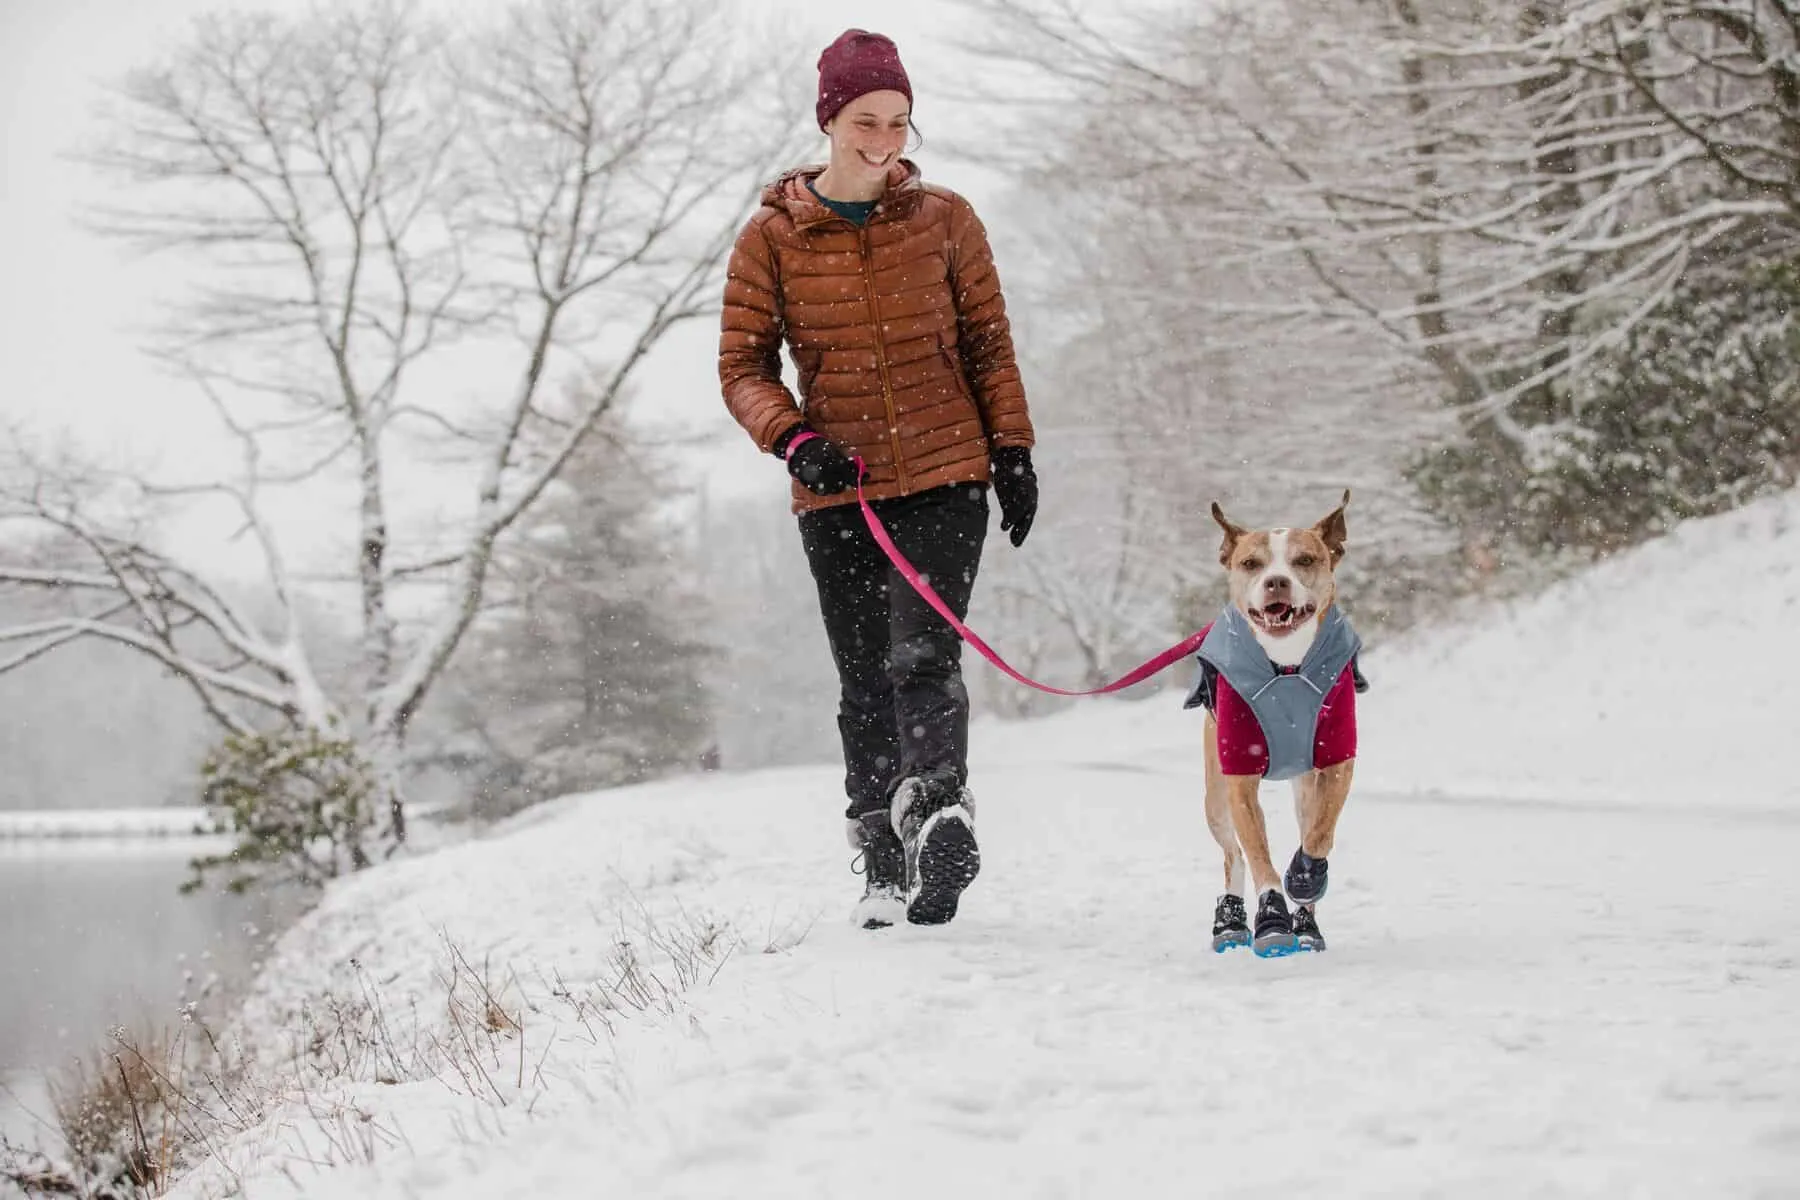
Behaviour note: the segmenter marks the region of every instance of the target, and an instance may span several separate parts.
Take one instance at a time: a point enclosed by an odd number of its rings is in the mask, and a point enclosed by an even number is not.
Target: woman
[[[770,184],[735,244],[725,290],[719,365],[725,403],[759,448],[786,460],[798,521],[841,685],[839,724],[845,761],[849,835],[867,879],[852,919],[866,928],[948,922],[980,866],[967,781],[968,706],[956,633],[899,577],[869,533],[856,501],[854,456],[865,462],[864,492],[901,551],[961,618],[967,611],[986,530],[990,479],[1014,546],[1023,544],[1035,514],[1038,488],[1029,453],[1034,441],[998,279],[984,229],[968,202],[944,188],[926,185],[902,151],[911,128],[912,90],[892,41],[854,28],[831,43],[819,57],[818,123],[830,140],[829,164],[792,170]],[[780,349],[785,342],[798,369],[798,400],[780,381]]]

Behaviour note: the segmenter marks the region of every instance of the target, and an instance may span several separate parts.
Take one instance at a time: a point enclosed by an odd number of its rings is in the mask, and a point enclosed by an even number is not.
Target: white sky
[[[167,270],[79,227],[77,210],[98,198],[101,183],[91,170],[64,157],[101,129],[94,112],[106,84],[183,35],[191,17],[225,8],[299,9],[301,0],[233,4],[204,0],[0,0],[0,124],[5,148],[0,198],[0,413],[42,434],[65,433],[112,463],[188,461],[196,454],[223,454],[209,415],[186,385],[161,377],[139,351],[145,326],[170,288]],[[932,83],[948,69],[946,57],[933,51],[965,15],[949,0],[842,0],[823,6],[800,0],[730,0],[751,21],[776,22],[803,47],[821,47],[846,26],[857,25],[894,36],[913,78],[919,116],[931,140],[919,159],[929,178],[960,190],[988,214],[1005,181],[946,155],[953,130],[968,128],[971,115],[934,101]],[[784,504],[786,478],[729,423],[718,393],[715,364],[716,324],[691,324],[667,341],[639,378],[671,424],[716,433],[715,449],[696,463],[720,493],[762,495],[769,504]],[[183,532],[182,553],[229,569],[242,561],[218,542],[220,529],[197,525]],[[479,12],[488,0],[421,0],[425,11]],[[817,82],[809,68],[792,86],[809,98]]]

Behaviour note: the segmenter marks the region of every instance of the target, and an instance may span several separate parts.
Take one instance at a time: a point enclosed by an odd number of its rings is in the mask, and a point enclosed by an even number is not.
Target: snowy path
[[[433,930],[444,927],[467,949],[572,981],[595,976],[609,936],[583,908],[606,911],[627,891],[651,912],[722,912],[758,944],[730,960],[673,1020],[628,1022],[611,1042],[589,1049],[564,1017],[532,1116],[460,1098],[433,1081],[361,1090],[359,1100],[406,1143],[328,1172],[287,1160],[297,1190],[263,1164],[248,1195],[495,1196],[1474,1196],[1792,1196],[1800,1193],[1800,934],[1783,891],[1800,823],[1767,814],[1418,800],[1352,794],[1322,915],[1330,952],[1270,962],[1205,949],[1218,868],[1199,813],[1195,763],[1163,770],[1002,768],[979,777],[985,869],[953,926],[861,933],[842,920],[856,889],[832,806],[833,772],[798,770],[649,787],[540,809],[506,837],[374,873],[338,893],[273,976],[305,988],[356,951],[391,990],[429,996]],[[556,1007],[529,981],[543,1015],[527,1019],[527,1049],[535,1061]],[[1284,788],[1267,807],[1282,861],[1294,836]],[[760,942],[812,924],[797,948],[759,955]],[[200,1177],[179,1195],[208,1195]]]

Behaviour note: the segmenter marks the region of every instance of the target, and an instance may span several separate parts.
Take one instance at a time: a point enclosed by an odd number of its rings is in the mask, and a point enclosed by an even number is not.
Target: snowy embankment
[[[920,1196],[1778,1196],[1800,1176],[1800,1040],[1785,1036],[1800,1005],[1800,927],[1788,915],[1800,802],[1777,735],[1800,709],[1800,497],[1689,528],[1531,603],[1370,657],[1359,782],[1344,816],[1321,920],[1332,950],[1280,961],[1205,952],[1218,860],[1200,814],[1197,714],[1178,712],[1178,692],[1144,703],[1097,702],[1042,722],[978,726],[974,769],[986,866],[953,926],[861,933],[842,920],[854,894],[832,766],[706,777],[560,800],[522,815],[489,837],[346,880],[283,941],[240,1018],[270,1101],[250,1129],[227,1135],[173,1194],[183,1197]],[[1267,804],[1281,860],[1295,838],[1285,795]],[[308,1072],[282,1063],[280,1048],[310,1045]]]
[[[1383,665],[1384,699],[1372,709],[1371,735],[1384,743],[1366,779],[1376,785],[1506,797],[1687,806],[1702,810],[1723,805],[1800,812],[1800,758],[1793,753],[1800,726],[1800,494],[1790,493],[1721,518],[1687,523],[1670,536],[1606,563],[1475,629],[1442,630]]]
[[[1789,752],[1800,729],[1800,493],[1790,493],[1723,517],[1695,522],[1525,601],[1473,610],[1407,642],[1377,648],[1363,658],[1373,689],[1359,699],[1358,785],[1388,793],[1624,806],[1733,807],[1800,812],[1800,757]],[[1169,762],[1191,752],[1194,716],[1165,703],[1076,709],[1053,721],[995,727],[984,742],[1019,760],[1047,754],[1068,762]]]

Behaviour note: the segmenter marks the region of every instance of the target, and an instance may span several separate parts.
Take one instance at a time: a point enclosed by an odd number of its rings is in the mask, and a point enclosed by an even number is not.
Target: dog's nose
[[[1288,577],[1280,575],[1271,575],[1264,582],[1264,588],[1265,598],[1269,600],[1285,599],[1291,595],[1292,587],[1292,581]]]

